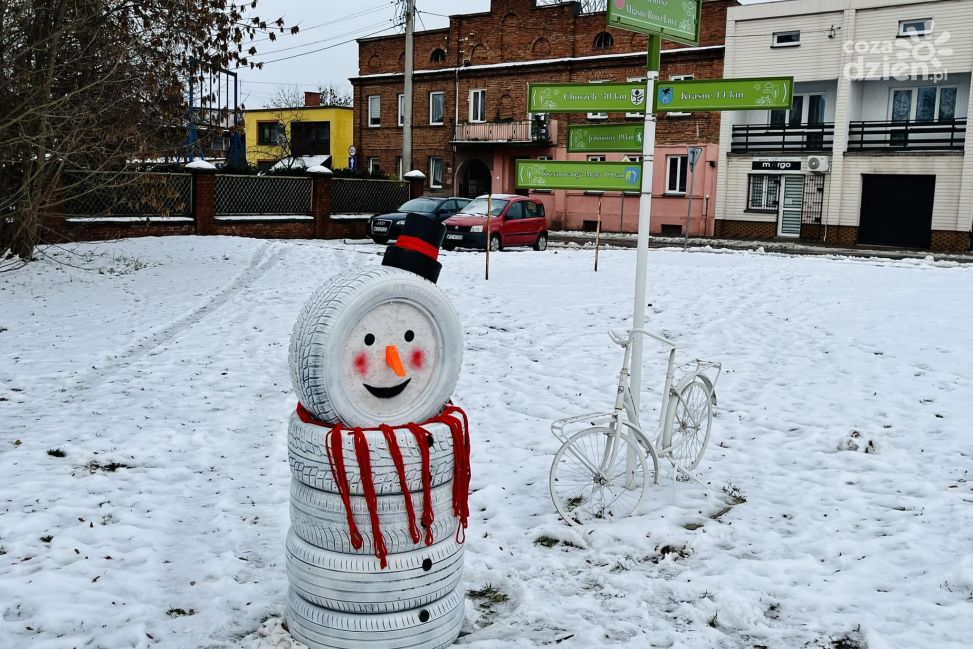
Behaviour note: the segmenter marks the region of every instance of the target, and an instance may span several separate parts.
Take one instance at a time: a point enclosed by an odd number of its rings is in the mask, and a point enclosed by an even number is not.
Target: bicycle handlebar
[[[609,336],[615,343],[621,346],[626,346],[632,341],[632,334],[639,333],[649,337],[671,348],[675,349],[679,347],[678,344],[658,334],[640,328],[630,330],[624,334],[618,333],[623,330],[609,330]]]

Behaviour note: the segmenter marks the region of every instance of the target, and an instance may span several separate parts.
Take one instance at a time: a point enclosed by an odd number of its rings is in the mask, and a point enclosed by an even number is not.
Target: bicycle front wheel
[[[680,386],[670,401],[665,422],[663,448],[672,463],[685,471],[690,471],[698,465],[708,444],[713,419],[712,392],[698,377]]]
[[[616,433],[606,427],[594,427],[576,433],[556,452],[550,473],[549,482],[551,496],[558,513],[570,525],[578,527],[595,522],[626,517],[637,513],[645,498],[648,485],[654,478],[647,463],[644,449],[626,434]],[[634,450],[634,464],[627,467],[629,448]]]

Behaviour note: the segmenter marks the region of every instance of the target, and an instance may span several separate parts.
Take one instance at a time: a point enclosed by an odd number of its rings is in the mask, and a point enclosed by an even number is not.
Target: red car
[[[548,241],[548,226],[543,203],[522,195],[495,194],[492,198],[492,212],[489,239],[486,232],[488,196],[481,196],[473,200],[458,213],[444,221],[447,229],[442,249],[449,250],[461,247],[484,249],[488,240],[492,251],[498,251],[511,246],[531,246],[536,250],[546,250]]]

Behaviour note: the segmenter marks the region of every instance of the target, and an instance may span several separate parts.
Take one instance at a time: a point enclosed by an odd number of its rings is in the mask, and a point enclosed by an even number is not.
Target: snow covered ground
[[[610,406],[621,355],[604,332],[630,318],[635,252],[606,250],[595,275],[590,250],[552,250],[495,254],[490,283],[483,283],[481,253],[443,253],[442,285],[458,307],[466,332],[466,356],[455,400],[469,411],[474,425],[472,514],[466,559],[467,621],[460,644],[474,648],[589,647],[965,649],[973,643],[973,435],[973,267],[918,261],[839,260],[752,253],[653,251],[650,258],[650,326],[683,343],[690,355],[724,362],[713,441],[700,469],[709,489],[690,483],[654,486],[645,515],[578,535],[558,520],[547,493],[547,473],[557,444],[548,431],[550,419]],[[202,648],[291,649],[280,619],[287,589],[282,550],[288,523],[287,418],[295,404],[285,360],[290,329],[304,300],[322,280],[348,267],[379,264],[381,248],[361,242],[285,242],[189,237],[78,245],[0,279],[0,647],[42,649]],[[648,346],[645,404],[658,404],[663,356]]]

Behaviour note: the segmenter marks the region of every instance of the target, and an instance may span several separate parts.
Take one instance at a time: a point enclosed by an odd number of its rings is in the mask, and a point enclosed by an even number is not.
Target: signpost
[[[687,160],[690,171],[690,180],[688,200],[686,229],[684,241],[684,250],[688,250],[688,240],[691,227],[692,217],[692,207],[696,166],[703,152],[703,148],[690,146],[688,150]]]
[[[608,0],[608,26],[632,31],[660,35],[663,39],[694,46],[699,45],[702,0]]]
[[[569,126],[568,152],[577,153],[589,152],[606,153],[617,152],[622,153],[641,152],[644,144],[644,124],[617,124],[586,126]]]
[[[583,190],[596,191],[632,191],[642,186],[642,166],[633,162],[602,162],[531,160],[522,159],[517,161],[516,174],[518,188]]]
[[[653,110],[657,112],[691,112],[786,109],[790,109],[793,101],[793,78],[695,80],[662,82],[658,86],[658,90],[655,94]]]
[[[637,112],[645,112],[647,92],[642,83],[597,83],[575,84],[529,84],[529,112],[538,113]]]

